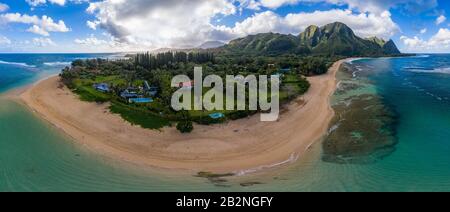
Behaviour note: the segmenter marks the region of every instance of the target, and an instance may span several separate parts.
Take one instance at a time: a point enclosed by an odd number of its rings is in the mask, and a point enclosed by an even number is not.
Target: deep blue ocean
[[[229,178],[227,182],[217,185],[206,179],[167,173],[159,170],[144,170],[129,164],[122,164],[83,149],[53,127],[16,102],[0,98],[0,191],[450,191],[450,55],[420,55],[416,57],[364,59],[350,62],[358,69],[343,80],[364,84],[360,89],[346,94],[345,98],[337,94],[332,98],[337,102],[368,93],[377,94],[388,109],[396,112],[396,120],[392,126],[395,133],[396,145],[390,153],[372,163],[362,164],[323,162],[322,157],[322,144],[315,144],[310,154],[301,156],[301,160],[288,166],[250,175]],[[32,83],[48,76],[56,74],[73,60],[99,57],[112,59],[118,55],[106,54],[0,54],[0,93]],[[259,182],[251,186],[241,186],[248,182]],[[353,110],[350,103],[347,110]]]

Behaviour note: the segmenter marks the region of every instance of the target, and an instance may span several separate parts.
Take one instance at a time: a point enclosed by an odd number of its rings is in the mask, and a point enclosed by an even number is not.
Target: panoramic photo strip
[[[202,209],[221,207],[269,208],[279,206],[284,194],[300,192],[449,192],[450,186],[450,2],[445,0],[176,0],[0,0],[0,192],[165,192],[165,203],[172,207]]]

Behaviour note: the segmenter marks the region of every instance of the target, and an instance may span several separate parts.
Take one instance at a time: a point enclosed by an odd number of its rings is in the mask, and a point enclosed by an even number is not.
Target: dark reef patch
[[[235,175],[233,173],[219,174],[217,174],[209,172],[200,172],[194,177],[204,178],[206,179],[216,186],[223,187],[228,187],[230,186],[225,184],[229,181],[223,178],[232,177]]]
[[[398,140],[396,136],[396,128],[398,117],[394,110],[385,103],[382,97],[376,94],[360,94],[351,96],[340,101],[333,106],[336,113],[334,118],[328,135],[323,144],[323,161],[327,162],[345,164],[343,163],[363,164],[374,163],[393,153]],[[346,64],[341,70],[344,72],[342,76],[347,80],[342,84],[350,86],[341,86],[335,95],[343,95],[352,90],[361,88],[361,86],[356,86],[350,82],[356,80],[349,78],[349,73],[353,69]],[[364,80],[366,79],[355,79],[357,80]]]

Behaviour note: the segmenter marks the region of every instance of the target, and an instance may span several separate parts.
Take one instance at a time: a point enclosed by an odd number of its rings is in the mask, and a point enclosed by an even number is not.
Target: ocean
[[[329,134],[323,144],[315,144],[310,153],[300,157],[300,161],[295,162],[287,166],[244,175],[221,179],[206,179],[166,170],[138,167],[134,165],[116,161],[85,149],[77,144],[50,124],[40,119],[22,105],[0,97],[0,191],[450,191],[450,55],[420,55],[414,57],[365,59],[355,60],[339,73],[339,87],[332,99],[337,116],[330,127]],[[105,58],[118,57],[112,54],[0,54],[0,93],[30,84],[48,76],[56,74],[73,60],[100,57]]]

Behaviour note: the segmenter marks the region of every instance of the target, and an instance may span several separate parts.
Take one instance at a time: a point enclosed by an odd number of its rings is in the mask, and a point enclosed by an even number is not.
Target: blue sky
[[[346,23],[361,37],[377,36],[386,39],[393,39],[403,52],[450,52],[450,20],[450,2],[445,0],[369,0],[365,1],[351,0],[0,0],[0,52],[113,52],[150,50],[165,47],[195,47],[206,41],[213,40],[227,41],[250,34],[273,32],[297,34],[312,24],[320,26],[331,22],[338,21]]]

